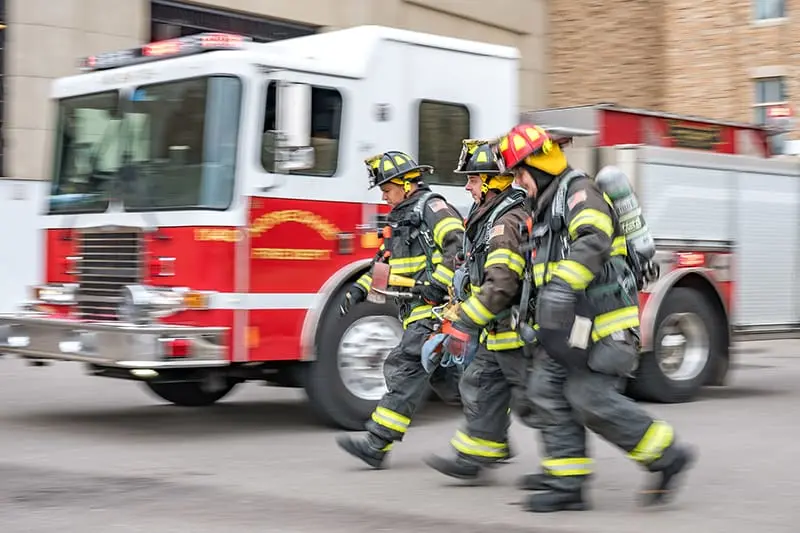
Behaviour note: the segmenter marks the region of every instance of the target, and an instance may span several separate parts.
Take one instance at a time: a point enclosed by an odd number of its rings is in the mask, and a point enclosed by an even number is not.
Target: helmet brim
[[[418,171],[424,174],[431,174],[434,172],[434,168],[429,165],[418,165],[404,172],[400,175],[391,177],[378,182],[378,181],[375,182],[368,187],[368,191],[376,187],[379,187],[384,184],[389,182],[394,179],[402,179],[406,175],[412,172]],[[422,179],[421,176],[417,179]]]

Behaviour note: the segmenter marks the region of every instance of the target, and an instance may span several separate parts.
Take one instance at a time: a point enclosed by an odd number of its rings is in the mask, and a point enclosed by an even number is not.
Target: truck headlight
[[[33,300],[37,303],[56,305],[71,305],[76,303],[77,284],[53,284],[33,287]]]
[[[186,288],[171,288],[151,287],[140,285],[127,285],[123,290],[123,298],[119,308],[119,316],[122,320],[136,324],[142,324],[151,322],[156,319],[163,318],[184,310],[199,310],[208,308],[209,293],[204,292],[192,291]]]

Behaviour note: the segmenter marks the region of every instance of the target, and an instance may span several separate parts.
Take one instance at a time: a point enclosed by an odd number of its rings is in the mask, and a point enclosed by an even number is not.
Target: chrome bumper
[[[225,334],[227,327],[196,327],[160,324],[137,325],[120,322],[86,322],[64,319],[52,318],[40,313],[0,314],[0,353],[14,354],[27,359],[72,361],[119,369],[180,369],[229,366],[224,346],[209,339]],[[168,358],[164,352],[164,344],[175,338],[190,340],[190,356],[178,358]]]

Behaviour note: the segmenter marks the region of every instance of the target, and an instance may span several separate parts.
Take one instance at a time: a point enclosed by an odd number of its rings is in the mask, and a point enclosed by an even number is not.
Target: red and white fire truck
[[[368,191],[363,159],[386,149],[406,150],[438,169],[432,185],[466,213],[470,201],[459,176],[452,174],[462,138],[493,138],[518,122],[517,97],[519,58],[517,49],[388,28],[365,26],[260,45],[230,34],[200,34],[86,58],[81,74],[56,80],[51,95],[58,109],[51,187],[41,219],[45,240],[42,281],[19,312],[0,316],[0,352],[15,354],[41,366],[53,360],[82,362],[93,375],[142,381],[153,393],[177,405],[200,406],[214,404],[242,382],[253,380],[305,388],[314,408],[328,423],[359,430],[385,389],[381,363],[403,332],[392,305],[361,304],[343,319],[337,314],[340,297],[366,268],[379,242],[377,229],[386,210],[377,191]],[[630,391],[638,397],[670,402],[690,400],[703,384],[722,384],[728,369],[732,300],[730,286],[734,221],[722,217],[734,191],[725,180],[737,164],[762,169],[768,155],[765,132],[753,127],[635,111],[607,105],[532,113],[535,122],[574,128],[579,137],[571,149],[576,162],[588,170],[615,161],[631,175],[661,250],[662,277],[642,294],[643,355],[639,374]],[[475,83],[474,72],[492,83]],[[788,175],[789,167],[768,172]]]

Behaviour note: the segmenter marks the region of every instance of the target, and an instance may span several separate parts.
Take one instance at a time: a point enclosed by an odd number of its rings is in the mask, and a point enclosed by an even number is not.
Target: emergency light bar
[[[105,53],[85,58],[80,61],[79,67],[84,72],[110,69],[172,57],[180,57],[214,50],[235,49],[242,49],[245,43],[251,42],[251,38],[237,34],[219,33],[202,33],[193,35],[145,44],[131,49]]]

